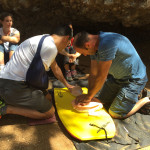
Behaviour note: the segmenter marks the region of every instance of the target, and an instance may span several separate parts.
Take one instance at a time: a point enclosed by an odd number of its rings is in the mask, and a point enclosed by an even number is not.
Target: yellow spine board
[[[89,116],[89,114],[87,113],[81,113],[74,110],[71,103],[75,98],[68,90],[67,88],[55,88],[54,90],[55,102],[57,111],[60,119],[67,130],[71,135],[80,140],[91,140],[102,139],[111,138],[115,136],[115,134],[116,130],[115,125],[111,117],[106,111],[104,108],[100,109],[98,112],[99,115],[97,116]],[[87,92],[87,88],[82,88],[84,94],[88,93]]]

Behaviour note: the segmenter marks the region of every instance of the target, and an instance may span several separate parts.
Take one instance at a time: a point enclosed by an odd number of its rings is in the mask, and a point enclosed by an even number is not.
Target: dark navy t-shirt
[[[112,64],[109,70],[109,74],[110,74],[116,79],[142,79],[145,77],[146,73],[146,68],[138,54],[136,50],[132,44],[129,40],[129,39],[122,35],[116,33],[108,32],[100,32],[99,36],[100,40],[98,51],[95,55],[91,55],[91,59],[94,60],[101,61],[105,61],[112,60]]]

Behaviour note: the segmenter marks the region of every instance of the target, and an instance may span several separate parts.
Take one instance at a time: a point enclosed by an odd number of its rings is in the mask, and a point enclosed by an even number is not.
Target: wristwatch
[[[2,37],[2,36],[1,34],[0,37],[0,41]]]

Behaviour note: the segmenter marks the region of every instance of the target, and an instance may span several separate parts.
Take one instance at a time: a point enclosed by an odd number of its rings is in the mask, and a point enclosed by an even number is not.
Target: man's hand
[[[67,87],[70,92],[72,91],[72,89],[76,86],[69,84],[68,83]]]
[[[80,86],[76,86],[71,89],[70,90],[70,91],[73,96],[77,96],[82,95],[83,92],[81,87]]]
[[[72,63],[76,60],[77,56],[76,54],[69,54],[68,58],[69,56],[69,63]]]
[[[81,103],[81,105],[84,105],[82,106],[89,104],[90,103],[92,98],[90,98],[88,94],[83,94],[78,96],[77,96],[75,100],[75,104]]]
[[[77,52],[74,54],[69,54],[68,58],[69,56],[69,62],[71,63],[75,61],[77,57],[79,57],[81,54]]]

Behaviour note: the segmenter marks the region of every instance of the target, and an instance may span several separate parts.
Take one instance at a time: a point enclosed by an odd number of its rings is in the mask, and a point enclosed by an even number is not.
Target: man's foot
[[[4,115],[6,111],[6,106],[3,100],[0,99],[0,117],[1,119],[2,115]]]
[[[69,70],[67,71],[66,72],[66,80],[68,81],[72,81],[73,79],[72,78],[71,71]]]
[[[33,119],[29,118],[28,121],[28,125],[37,125],[46,124],[53,123],[57,122],[55,114],[53,117],[46,119]]]
[[[77,80],[78,79],[77,75],[77,71],[75,70],[71,70],[71,74],[73,78],[73,79]]]

